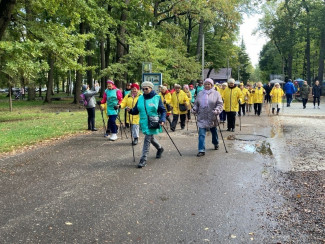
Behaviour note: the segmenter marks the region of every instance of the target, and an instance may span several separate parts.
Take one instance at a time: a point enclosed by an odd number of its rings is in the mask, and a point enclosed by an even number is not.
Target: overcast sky
[[[258,64],[259,57],[259,54],[267,40],[265,37],[261,37],[259,33],[258,32],[255,36],[251,33],[257,28],[258,24],[258,19],[262,17],[261,16],[256,14],[257,15],[249,16],[250,17],[245,16],[244,19],[243,23],[240,28],[240,42],[241,44],[241,39],[243,36],[246,47],[247,54],[249,55],[249,56],[254,67]]]

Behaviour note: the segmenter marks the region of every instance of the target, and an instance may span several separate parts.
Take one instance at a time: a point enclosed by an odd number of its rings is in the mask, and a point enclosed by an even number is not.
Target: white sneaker
[[[314,108],[315,109],[316,109],[315,105]]]
[[[319,109],[320,109],[319,105],[318,108]]]
[[[118,136],[117,138],[117,134],[113,133],[110,137],[109,140],[112,141],[113,141],[117,140]]]

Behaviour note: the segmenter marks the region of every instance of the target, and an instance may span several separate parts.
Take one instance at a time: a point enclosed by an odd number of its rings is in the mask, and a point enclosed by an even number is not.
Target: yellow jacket
[[[173,114],[187,114],[187,111],[180,111],[179,108],[179,104],[185,104],[188,108],[189,104],[189,99],[185,92],[182,90],[181,89],[179,93],[176,93],[176,90],[172,95],[172,99],[171,104],[173,108]]]
[[[262,88],[261,86],[259,90],[257,87],[254,90],[253,95],[254,93],[253,97],[254,95],[254,103],[263,103],[265,90],[264,90],[263,86]]]
[[[162,102],[164,105],[167,112],[167,113],[171,113],[172,112],[171,110],[167,110],[167,106],[166,104],[172,105],[171,104],[171,93],[169,92],[164,93],[166,94],[162,94],[160,91],[159,95],[161,98]]]
[[[123,98],[123,99],[120,105],[122,109],[126,107],[133,108],[136,104],[138,100],[138,99],[141,94],[139,93],[133,98],[131,94],[131,93],[127,95]],[[139,115],[130,115],[131,123],[132,124],[139,124]],[[126,116],[126,122],[129,123],[130,123],[129,118],[129,114],[127,111]]]
[[[246,103],[248,100],[248,90],[245,88],[242,89],[238,88],[241,90],[243,101],[243,103]]]
[[[224,101],[224,110],[227,112],[238,112],[239,108],[239,100],[242,104],[243,99],[241,90],[237,87],[230,89],[232,88],[227,87],[224,91],[222,97]]]
[[[284,93],[282,89],[280,88],[275,88],[275,87],[271,90],[270,95],[272,98],[272,103],[282,103],[282,98],[284,95]]]
[[[190,102],[192,98],[191,92],[189,90],[188,92],[184,91],[188,97],[189,99]]]
[[[253,89],[249,90],[248,88],[247,92],[248,90],[247,94],[248,92],[248,99],[247,103],[250,104],[254,104],[254,96]]]
[[[220,94],[220,90],[222,90],[218,87],[220,86],[214,85],[216,92],[217,90]]]

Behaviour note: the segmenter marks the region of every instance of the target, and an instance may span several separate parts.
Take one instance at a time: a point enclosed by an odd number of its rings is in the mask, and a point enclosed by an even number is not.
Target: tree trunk
[[[16,0],[1,0],[0,3],[0,41],[1,41],[4,35],[6,29],[11,19],[12,12],[16,3]]]
[[[291,51],[288,55],[287,66],[287,74],[290,79],[292,79],[292,71],[293,55]]]
[[[118,28],[118,33],[116,37],[117,38],[116,57],[116,62],[120,62],[119,61],[127,52],[127,48],[125,39],[125,35],[126,29],[123,22],[126,22],[127,18],[127,11],[124,7],[121,12],[121,16],[120,19],[121,23]],[[128,6],[130,1],[131,0],[125,0],[125,5]]]
[[[87,71],[87,84],[90,86],[88,87],[92,87],[93,79],[93,71],[94,70],[90,69],[88,70]],[[93,64],[92,55],[88,55],[86,58],[88,68],[89,66],[90,68]],[[91,51],[93,49],[92,40],[88,40],[90,41],[87,41],[86,47],[87,51]],[[90,27],[88,25],[87,29],[87,33],[91,32],[90,31]]]
[[[321,36],[320,47],[319,60],[318,75],[318,79],[321,83],[323,81],[324,67],[325,48],[325,26],[324,29],[322,31]]]
[[[190,51],[190,45],[192,30],[193,26],[192,28],[192,18],[190,12],[188,15],[188,19],[189,23],[188,24],[187,39],[187,52],[189,55]]]
[[[77,71],[76,76],[76,80],[74,89],[75,91],[74,95],[74,99],[73,103],[76,104],[78,104],[80,100],[81,87],[82,83],[82,71],[78,70]],[[80,34],[84,34],[85,32],[85,25],[82,21],[79,26],[80,30]],[[84,58],[83,56],[79,56],[78,61],[78,65],[79,63],[82,67],[83,66]]]
[[[207,72],[207,77],[203,77],[205,78],[209,78],[210,75],[213,69],[214,68],[210,67],[208,73]]]
[[[202,43],[203,33],[204,21],[205,20],[201,19],[199,25],[199,30],[197,43],[196,54],[196,59],[199,60],[200,60],[201,54],[201,49]]]
[[[105,61],[105,51],[104,40],[101,40],[100,43],[100,49],[101,65],[101,70],[104,70],[106,66]],[[101,86],[100,97],[104,97],[103,96],[106,86],[106,82],[105,77],[102,77],[101,80]]]
[[[44,102],[45,103],[51,103],[52,101],[53,82],[54,76],[54,58],[52,53],[50,53],[48,59],[48,63],[50,68],[48,74],[47,88],[46,95]]]

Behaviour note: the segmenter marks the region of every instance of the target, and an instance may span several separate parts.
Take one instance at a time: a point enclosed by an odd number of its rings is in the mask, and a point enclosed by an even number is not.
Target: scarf
[[[200,92],[203,94],[200,102],[201,107],[204,108],[208,107],[208,98],[211,93],[212,93],[213,89],[207,90],[205,90],[205,89]]]

